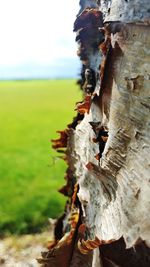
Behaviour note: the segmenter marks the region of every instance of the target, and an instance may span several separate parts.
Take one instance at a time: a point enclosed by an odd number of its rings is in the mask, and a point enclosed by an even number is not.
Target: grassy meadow
[[[61,194],[57,193],[57,189],[61,187],[64,183],[64,174],[66,167],[65,163],[56,157],[56,152],[52,149],[50,139],[58,137],[56,130],[63,130],[75,114],[74,109],[74,103],[81,98],[80,92],[74,80],[57,80],[48,81],[8,81],[0,82],[0,173],[0,234],[15,233],[19,234],[39,231],[43,226],[47,225],[48,217],[57,217],[62,211],[66,200]]]

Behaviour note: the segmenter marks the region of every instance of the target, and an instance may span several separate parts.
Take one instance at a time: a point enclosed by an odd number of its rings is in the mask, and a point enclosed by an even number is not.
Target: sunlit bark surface
[[[63,158],[67,161],[68,167],[66,175],[67,185],[60,189],[60,192],[69,197],[64,214],[57,222],[55,230],[55,240],[49,244],[49,250],[42,254],[43,258],[38,261],[45,266],[76,267],[82,265],[88,267],[109,267],[113,266],[126,267],[150,267],[150,163],[149,159],[150,135],[150,57],[149,49],[150,45],[150,4],[149,0],[112,0],[92,1],[80,0],[81,8],[74,24],[78,46],[78,55],[82,63],[81,80],[78,82],[83,92],[83,101],[76,104],[77,116],[64,132],[60,132],[60,139],[53,141],[53,147],[66,154]]]

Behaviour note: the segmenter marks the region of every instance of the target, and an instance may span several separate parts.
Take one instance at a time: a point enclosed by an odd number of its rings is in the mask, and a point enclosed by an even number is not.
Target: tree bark
[[[78,54],[82,62],[81,79],[79,83],[83,92],[83,101],[77,104],[77,116],[63,133],[59,139],[54,141],[54,148],[66,147],[65,155],[68,165],[66,176],[67,184],[60,191],[69,197],[64,216],[59,219],[55,231],[55,241],[49,246],[49,250],[40,261],[45,266],[69,266],[74,267],[81,266],[97,267],[104,266],[135,267],[150,266],[150,179],[149,174],[150,120],[150,66],[149,62],[150,56],[149,52],[150,38],[150,4],[149,0],[103,0],[99,1],[89,0],[80,0],[81,7],[73,28],[77,33],[76,41],[78,42]]]

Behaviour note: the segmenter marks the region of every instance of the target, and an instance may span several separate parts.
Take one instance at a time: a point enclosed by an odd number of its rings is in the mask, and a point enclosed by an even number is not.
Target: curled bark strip
[[[37,260],[39,261],[38,262],[44,266],[48,267],[57,267],[61,266],[64,267],[69,267],[70,261],[71,259],[74,246],[74,244],[76,236],[76,229],[79,219],[80,210],[72,206],[72,209],[69,217],[68,218],[68,225],[70,225],[70,231],[65,233],[63,237],[49,248],[49,251],[42,253],[42,258]]]
[[[55,140],[52,140],[53,145],[51,146],[55,149],[68,147],[67,146],[67,141],[68,135],[67,130],[63,130],[65,131],[56,131],[60,134],[60,138]]]
[[[109,241],[99,240],[96,236],[94,240],[79,240],[78,243],[78,247],[81,253],[86,254],[87,254],[92,250],[93,250],[98,247],[105,244],[109,244],[115,241],[116,240],[107,240]]]
[[[99,9],[93,8],[87,8],[80,13],[82,14],[79,14],[74,24],[74,30],[75,32],[79,30],[79,29],[86,28],[93,28],[93,27],[97,28],[102,27],[103,24],[102,19],[102,15],[101,11],[97,10]]]
[[[85,98],[84,102],[80,103],[77,103],[76,109],[77,109],[80,114],[90,113],[89,112],[91,104],[91,96],[89,95],[88,94]]]

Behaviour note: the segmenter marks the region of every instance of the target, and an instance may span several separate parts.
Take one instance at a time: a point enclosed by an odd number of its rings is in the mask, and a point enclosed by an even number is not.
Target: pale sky
[[[74,40],[75,36],[72,31],[74,20],[79,8],[78,5],[78,0],[7,0],[0,0],[0,66],[13,66],[31,63],[38,64],[56,64],[60,59],[67,58],[77,58],[76,53],[77,47]]]

